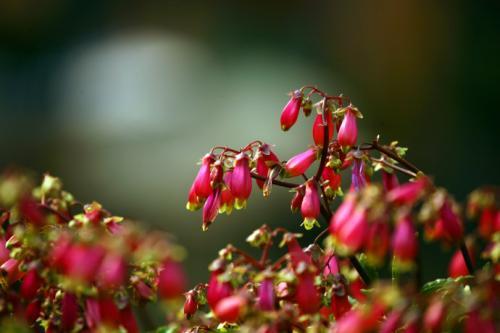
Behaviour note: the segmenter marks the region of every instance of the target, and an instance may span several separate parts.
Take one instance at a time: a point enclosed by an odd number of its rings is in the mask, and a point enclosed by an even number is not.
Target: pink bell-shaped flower
[[[241,209],[246,207],[246,202],[251,193],[252,187],[252,182],[249,164],[249,159],[246,153],[239,153],[235,158],[234,167],[230,181],[230,188],[231,192],[235,199],[235,209]]]
[[[354,112],[351,108],[348,108],[345,114],[338,132],[337,140],[342,147],[347,147],[356,145],[358,130],[357,132],[356,116]]]
[[[309,148],[309,149],[301,153],[294,156],[288,160],[284,167],[287,177],[295,177],[300,175],[304,173],[314,162],[317,158],[317,153],[315,148]]]
[[[287,103],[283,109],[280,118],[281,128],[283,131],[287,131],[296,123],[299,114],[303,96],[302,92],[298,90],[293,92],[291,99]]]

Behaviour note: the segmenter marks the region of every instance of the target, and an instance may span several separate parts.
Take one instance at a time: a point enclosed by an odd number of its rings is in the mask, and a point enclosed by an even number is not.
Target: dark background
[[[288,214],[289,193],[277,189],[267,201],[255,193],[247,210],[219,218],[208,232],[201,233],[201,213],[189,213],[184,208],[187,192],[197,169],[196,161],[214,145],[227,144],[239,147],[256,138],[276,144],[276,150],[283,160],[306,148],[310,141],[310,120],[302,122],[286,135],[279,130],[279,114],[289,91],[306,84],[316,84],[330,92],[348,94],[366,117],[361,123],[361,138],[370,141],[378,132],[386,142],[396,140],[410,148],[408,158],[462,200],[477,184],[499,184],[498,119],[500,64],[500,3],[496,1],[302,1],[175,2],[127,1],[0,0],[0,166],[17,165],[60,176],[69,190],[84,201],[98,200],[113,212],[174,233],[190,252],[186,264],[192,283],[205,279],[207,264],[225,243],[241,244],[246,235],[263,223],[282,225],[298,231],[299,216]],[[424,275],[426,279],[444,275],[450,251],[438,256],[434,245],[427,252]]]

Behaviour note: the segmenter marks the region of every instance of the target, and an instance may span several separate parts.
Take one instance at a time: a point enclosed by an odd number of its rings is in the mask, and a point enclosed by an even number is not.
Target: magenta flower
[[[331,219],[329,228],[331,236],[335,236],[340,229],[345,225],[350,218],[355,208],[356,204],[355,197],[353,193],[349,193],[339,207]]]
[[[385,171],[386,170],[382,170],[382,183],[385,191],[388,192],[395,188],[399,185],[399,182],[397,176],[394,172],[390,173]]]
[[[170,260],[166,260],[163,264],[160,271],[158,279],[158,292],[159,296],[163,299],[169,299],[176,298],[182,295],[185,290],[186,286],[186,277],[183,269],[181,265],[174,261]]]
[[[235,158],[234,167],[230,181],[230,188],[231,192],[235,199],[235,208],[240,209],[246,207],[246,202],[251,193],[252,187],[252,182],[250,170],[249,165],[249,160],[248,156],[244,153],[239,153]]]
[[[198,307],[198,302],[197,302],[195,294],[193,292],[189,292],[184,296],[186,297],[185,302],[183,308],[184,313],[187,319],[188,319],[197,311]]]
[[[315,148],[309,148],[309,149],[301,153],[294,156],[288,160],[284,167],[286,172],[286,177],[293,177],[298,176],[304,173],[310,167],[317,157],[317,153]]]
[[[354,210],[352,214],[349,218],[345,223],[341,225],[340,229],[336,231],[336,237],[343,250],[348,253],[353,253],[358,251],[365,244],[368,233],[369,226],[367,221],[366,210],[359,208]]]
[[[225,282],[219,281],[218,274],[217,272],[213,272],[210,278],[207,289],[207,302],[211,309],[214,311],[219,301],[231,295],[234,290],[229,282]]]
[[[395,187],[387,193],[387,200],[392,203],[399,205],[410,205],[420,198],[423,194],[429,183],[428,179],[425,177],[421,177],[414,181],[406,183]]]
[[[214,312],[216,316],[220,321],[232,323],[236,322],[245,310],[246,306],[246,299],[239,295],[232,295],[220,300],[217,304],[215,308]]]
[[[338,132],[337,140],[342,147],[355,146],[357,139],[357,131],[356,116],[352,110],[348,108],[345,114]]]
[[[258,290],[258,302],[259,308],[263,311],[270,311],[274,310],[275,306],[275,294],[273,282],[272,278],[265,278],[261,283]]]
[[[70,293],[65,292],[61,303],[61,329],[64,331],[70,331],[73,327],[75,323],[79,316],[79,308],[76,296]]]
[[[318,114],[315,119],[313,126],[313,139],[316,145],[323,146],[324,140],[324,135],[323,116],[322,114]],[[334,126],[332,114],[330,111],[326,111],[325,118],[326,116],[326,122],[328,126],[327,139],[327,143],[329,143],[333,137],[334,131]]]
[[[463,227],[462,222],[459,216],[454,212],[450,200],[445,200],[439,212],[444,234],[449,241],[453,242],[457,242],[461,240],[463,236]]]
[[[302,225],[308,230],[312,229],[315,225],[319,226],[317,218],[320,214],[320,198],[318,193],[316,184],[314,180],[308,180],[306,184],[305,194],[301,204],[301,213],[304,219]]]
[[[125,261],[122,256],[114,253],[108,253],[105,257],[100,267],[97,275],[97,279],[100,285],[106,288],[111,289],[115,289],[120,287],[124,284],[126,276],[127,270],[127,265]]]
[[[215,156],[212,154],[206,154],[202,160],[202,164],[195,179],[193,183],[194,191],[197,197],[203,200],[207,198],[212,192],[211,181],[211,166],[215,160]]]
[[[354,159],[352,170],[351,185],[351,186],[355,191],[359,191],[361,189],[366,186],[367,181],[364,167],[364,163],[361,159],[355,158]]]
[[[412,262],[417,255],[418,247],[418,241],[416,235],[416,231],[414,226],[408,215],[398,219],[395,229],[392,240],[392,245],[393,253],[395,257],[400,263],[404,264],[408,264]]]
[[[296,213],[299,209],[301,207],[304,196],[304,192],[302,188],[297,188],[299,189],[296,189],[295,193],[291,201],[290,207],[292,212]]]
[[[205,231],[211,223],[213,223],[218,214],[220,206],[221,200],[221,192],[220,188],[216,188],[212,193],[205,202],[203,209],[202,216],[202,229]]]
[[[33,299],[37,295],[38,289],[42,286],[42,281],[38,274],[37,270],[35,268],[31,268],[25,275],[21,285],[20,290],[21,295],[24,299],[29,300]]]
[[[285,131],[289,130],[296,122],[300,111],[300,107],[302,102],[302,93],[298,90],[293,93],[291,98],[285,106],[282,111],[280,121],[282,130]]]
[[[301,312],[305,314],[310,314],[316,312],[319,308],[321,304],[321,299],[319,294],[314,283],[314,274],[306,271],[302,274],[298,276],[298,283],[296,287],[295,298]]]

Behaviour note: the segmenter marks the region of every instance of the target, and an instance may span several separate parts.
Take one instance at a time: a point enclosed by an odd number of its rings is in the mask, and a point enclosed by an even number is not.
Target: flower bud
[[[351,186],[355,191],[359,191],[361,189],[366,186],[367,181],[367,177],[365,173],[364,163],[361,159],[355,158],[354,157],[353,168],[352,166]]]
[[[185,290],[186,282],[186,278],[183,270],[180,264],[171,260],[167,260],[163,263],[158,279],[158,292],[159,296],[163,299],[169,299],[176,298],[182,295]]]
[[[301,91],[297,90],[294,91],[292,96],[283,109],[280,117],[281,129],[285,131],[289,130],[296,122],[299,114],[303,96]]]
[[[342,147],[355,146],[357,139],[357,131],[356,116],[352,110],[348,108],[345,114],[338,132],[337,140]]]
[[[409,182],[395,187],[387,193],[387,200],[391,203],[399,205],[410,205],[412,204],[421,197],[429,183],[428,179],[425,177],[421,177],[413,182]]]
[[[467,266],[461,251],[457,250],[453,255],[450,261],[448,268],[448,273],[450,277],[455,278],[462,276],[466,276],[470,274],[468,270]],[[468,252],[474,265],[475,262],[474,257],[472,254],[471,248],[467,247]]]
[[[225,298],[231,296],[233,288],[229,282],[225,282],[219,281],[218,277],[218,273],[213,272],[210,278],[207,289],[207,302],[211,309],[215,310],[216,306],[219,302],[221,300]]]
[[[25,314],[25,318],[28,324],[30,325],[34,324],[39,317],[41,313],[41,304],[39,300],[35,300],[28,304],[26,308]]]
[[[194,191],[197,197],[201,198],[203,200],[207,198],[212,192],[211,181],[211,164],[215,162],[215,158],[213,154],[206,154],[202,160],[202,164],[195,179],[193,183]]]
[[[41,278],[40,278],[36,269],[32,267],[26,274],[23,279],[20,289],[20,293],[23,298],[27,300],[34,299],[37,294],[38,289],[41,287],[42,283]]]
[[[318,292],[314,283],[314,275],[307,271],[302,274],[298,276],[298,283],[296,289],[295,295],[295,299],[299,308],[302,313],[307,314],[315,313],[319,308],[321,304],[321,300]]]
[[[216,316],[220,321],[233,323],[237,321],[240,317],[244,311],[246,306],[246,299],[239,295],[233,295],[220,300],[216,306],[214,312]]]
[[[202,228],[205,232],[211,223],[213,223],[218,214],[220,206],[221,198],[221,192],[220,188],[216,188],[210,195],[205,202],[203,209],[202,216]]]
[[[304,219],[302,225],[304,225],[305,229],[308,230],[312,229],[315,225],[319,226],[317,219],[320,213],[320,198],[317,189],[316,184],[314,180],[308,180],[306,184],[305,194],[301,204],[301,212]]]
[[[319,146],[323,146],[324,140],[324,134],[323,114],[319,113],[316,117],[313,126],[313,137],[315,144]],[[325,110],[325,117],[326,123],[328,127],[327,136],[327,144],[331,141],[334,131],[334,126],[332,114],[329,110]]]
[[[304,196],[303,190],[299,188],[295,191],[295,195],[293,197],[291,201],[290,207],[292,212],[294,213],[297,212],[300,207],[301,207]]]
[[[317,153],[314,147],[309,149],[301,153],[294,156],[288,160],[284,167],[287,177],[294,177],[298,176],[302,174],[313,164],[317,157]]]
[[[192,211],[198,210],[201,206],[200,200],[199,199],[197,195],[196,196],[195,188],[194,184],[193,184],[190,189],[188,196],[188,201],[186,205],[186,209]]]
[[[434,300],[428,307],[424,315],[423,324],[425,332],[429,332],[436,333],[441,332],[441,327],[446,315],[445,310],[445,306],[441,300]]]
[[[196,312],[198,307],[198,303],[196,299],[196,295],[192,292],[188,292],[185,296],[186,298],[183,309],[186,317],[188,319]]]
[[[390,173],[384,170],[382,170],[382,182],[384,189],[386,193],[397,187],[399,183],[397,176],[395,172]]]
[[[359,251],[364,244],[365,244],[369,226],[367,221],[366,212],[364,209],[357,208],[352,214],[347,221],[341,227],[336,233],[336,238],[339,243],[341,247],[341,251],[345,252],[349,254]]]
[[[240,209],[246,207],[246,202],[251,193],[252,187],[252,182],[249,165],[249,160],[248,156],[244,153],[239,153],[235,158],[234,167],[230,181],[230,188],[231,192],[235,199],[235,205],[236,209]]]
[[[61,303],[61,331],[71,331],[79,315],[79,308],[76,296],[70,293],[66,292],[63,297]]]
[[[261,283],[258,290],[258,302],[259,308],[263,311],[270,311],[274,310],[275,306],[275,295],[273,281],[271,278],[265,278]]]
[[[355,201],[355,197],[353,193],[349,193],[333,215],[330,222],[330,227],[329,229],[332,236],[335,236],[337,233],[344,225],[349,219],[354,211],[356,203]]]
[[[233,210],[234,202],[234,198],[233,194],[232,194],[228,184],[230,183],[231,175],[234,173],[231,171],[227,171],[224,175],[224,184],[221,191],[220,196],[220,202],[219,213],[226,213],[228,216]]]
[[[322,178],[324,181],[328,181],[328,182],[324,187],[325,194],[329,197],[333,197],[339,188],[341,184],[341,175],[335,172],[332,168],[325,166],[323,169],[322,174]]]
[[[395,257],[400,263],[405,264],[412,263],[417,253],[418,247],[418,243],[414,226],[408,215],[398,219],[393,236],[392,243],[393,253]]]
[[[120,287],[124,284],[126,276],[127,270],[127,264],[121,255],[110,253],[105,256],[105,257],[99,269],[97,276],[100,285],[108,289],[116,289]]]
[[[388,224],[383,222],[373,222],[369,227],[366,245],[365,248],[367,257],[370,262],[375,265],[379,265],[383,263],[383,260],[387,253],[389,249],[390,245],[390,228]]]
[[[448,240],[453,242],[457,242],[461,240],[463,236],[463,229],[462,222],[457,214],[453,211],[451,203],[449,200],[445,200],[439,212],[442,223],[443,229],[445,235]]]
[[[127,333],[139,333],[139,328],[134,314],[132,310],[132,308],[129,303],[124,309],[120,310],[120,315],[119,324],[124,328]]]

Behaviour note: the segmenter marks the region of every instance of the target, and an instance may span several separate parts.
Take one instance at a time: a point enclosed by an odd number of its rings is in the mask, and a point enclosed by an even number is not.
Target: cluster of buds
[[[162,233],[145,233],[131,222],[112,215],[96,202],[83,206],[69,193],[63,190],[61,180],[46,174],[40,186],[34,187],[25,175],[15,171],[8,171],[0,176],[0,283],[2,287],[0,294],[0,318],[16,318],[30,326],[36,331],[53,332],[113,332],[117,331],[140,332],[133,308],[142,303],[158,299],[167,300],[178,299],[186,289],[186,279],[179,261],[183,255],[183,250]]]
[[[261,258],[257,259],[231,245],[220,252],[220,256],[211,267],[211,277],[208,284],[200,284],[187,294],[184,312],[190,320],[175,324],[189,332],[218,328],[265,332],[297,331],[334,332],[415,332],[419,331],[436,332],[460,329],[466,332],[473,332],[475,327],[490,333],[498,327],[498,317],[493,314],[499,303],[500,218],[497,189],[484,188],[471,193],[467,211],[468,218],[478,218],[478,241],[472,246],[474,239],[465,236],[464,216],[458,204],[443,188],[436,187],[428,176],[404,158],[407,150],[395,141],[387,145],[381,144],[379,137],[369,143],[358,144],[357,118],[362,118],[361,113],[343,96],[329,96],[315,87],[307,86],[294,91],[281,114],[281,130],[290,131],[302,112],[306,118],[315,110],[311,145],[286,161],[280,161],[268,145],[256,140],[243,148],[215,147],[205,158],[189,194],[188,209],[199,208],[204,203],[203,225],[205,230],[219,212],[228,212],[228,201],[238,209],[244,207],[251,191],[253,177],[264,196],[269,196],[272,185],[288,188],[294,194],[291,200],[292,212],[300,211],[304,219],[302,225],[307,231],[321,225],[320,217],[328,224],[309,247],[301,247],[296,236],[280,229],[271,231],[263,225],[249,237],[250,243],[262,250]],[[422,286],[419,253],[422,240],[439,240],[445,246],[458,248],[450,263],[448,279],[438,279]],[[285,232],[281,244],[287,246],[287,254],[274,261],[269,258],[269,249],[280,232]],[[472,249],[477,246],[483,249],[481,256],[489,264],[477,269]],[[392,286],[385,285],[383,275],[387,264],[392,266]],[[350,173],[350,184],[342,184],[342,173]],[[223,191],[234,201],[218,199]],[[333,210],[334,200],[343,196],[343,201]],[[317,166],[313,175],[308,175],[313,165]],[[377,275],[382,282],[371,283]],[[321,246],[321,237],[329,234]],[[454,303],[461,304],[460,309],[454,308]],[[204,193],[197,188],[208,189]]]
[[[184,320],[172,324],[168,327],[190,332],[202,329],[209,331],[222,327],[235,327],[239,324],[244,323],[237,328],[242,331],[255,330],[259,332],[279,332],[297,330],[302,330],[312,325],[322,327],[333,318],[339,319],[352,308],[351,301],[366,298],[360,292],[359,278],[346,261],[330,253],[324,253],[319,246],[314,245],[304,249],[300,244],[297,235],[280,228],[273,230],[264,225],[252,233],[246,240],[250,245],[261,250],[260,258],[254,257],[240,249],[230,245],[220,251],[217,259],[213,261],[209,268],[211,272],[208,283],[196,285],[193,289],[187,292],[184,307]],[[275,260],[270,259],[269,253],[274,245],[286,248],[286,253]]]

